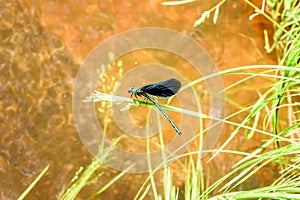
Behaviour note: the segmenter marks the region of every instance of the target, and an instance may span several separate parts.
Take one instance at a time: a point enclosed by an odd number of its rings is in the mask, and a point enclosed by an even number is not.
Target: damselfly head
[[[134,91],[134,87],[130,87],[129,89],[128,87],[128,93],[132,93]]]

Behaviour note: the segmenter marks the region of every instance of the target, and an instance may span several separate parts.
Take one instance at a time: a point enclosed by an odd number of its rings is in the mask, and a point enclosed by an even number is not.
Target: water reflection
[[[44,195],[50,196],[59,192],[67,177],[71,176],[70,170],[73,170],[74,163],[84,162],[84,160],[75,160],[70,156],[74,153],[88,159],[76,136],[72,121],[71,110],[71,99],[72,83],[77,67],[67,52],[61,40],[44,29],[40,23],[40,15],[36,12],[32,13],[24,8],[16,1],[1,1],[1,49],[0,53],[1,63],[0,83],[1,111],[0,121],[1,145],[1,199],[16,199],[46,165],[50,161],[53,174],[49,175],[37,190]],[[48,180],[55,180],[58,174],[62,179],[57,179],[57,187]],[[43,191],[48,186],[49,192]],[[31,196],[39,197],[38,193]]]

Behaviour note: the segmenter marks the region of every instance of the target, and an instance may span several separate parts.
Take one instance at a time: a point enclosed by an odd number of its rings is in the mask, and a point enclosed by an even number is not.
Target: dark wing
[[[157,83],[147,85],[141,88],[141,91],[160,98],[169,97],[175,95],[178,91],[180,89],[181,85],[180,81],[179,81],[175,79],[171,79]]]

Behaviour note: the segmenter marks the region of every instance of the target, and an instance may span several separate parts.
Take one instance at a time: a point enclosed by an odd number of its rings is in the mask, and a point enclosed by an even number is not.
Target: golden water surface
[[[213,24],[212,17],[199,27],[193,29],[193,23],[200,17],[202,12],[212,7],[215,2],[206,0],[179,6],[165,6],[161,4],[162,0],[151,0],[147,1],[129,0],[125,1],[115,0],[90,0],[86,1],[68,0],[61,1],[29,0],[1,0],[0,6],[0,132],[0,199],[17,199],[43,169],[49,163],[50,169],[29,194],[28,199],[56,199],[65,188],[81,166],[86,166],[91,162],[92,157],[82,144],[75,129],[72,114],[72,96],[73,82],[80,65],[92,49],[102,41],[115,34],[131,29],[150,26],[167,28],[181,32],[190,36],[202,45],[217,65],[220,70],[244,65],[267,64],[274,64],[274,55],[269,55],[264,50],[263,29],[272,30],[272,26],[258,16],[251,21],[247,18],[254,12],[251,8],[241,1],[229,0],[221,7],[217,24]],[[127,174],[102,194],[101,199],[132,199],[148,174]],[[233,113],[239,108],[235,105],[250,105],[257,99],[257,95],[249,94],[246,88],[264,83],[264,80],[255,79],[228,92],[227,113]],[[223,176],[239,158],[232,155],[220,155],[207,165],[210,174],[209,179],[213,181]],[[84,189],[79,195],[78,199],[85,199],[120,172],[109,168],[100,169],[106,173],[96,182]],[[260,186],[272,180],[265,177],[273,177],[272,170],[266,170],[252,177],[241,189],[248,189]],[[245,139],[242,135],[230,144],[230,148],[243,151],[250,151],[260,145],[254,138],[250,141]],[[175,185],[183,189],[184,172],[175,166]],[[225,87],[242,78],[238,76],[223,76]],[[229,136],[234,127],[226,126],[218,147]],[[150,192],[146,199],[154,199]],[[199,78],[190,73],[190,79]],[[243,119],[241,115],[236,121]]]

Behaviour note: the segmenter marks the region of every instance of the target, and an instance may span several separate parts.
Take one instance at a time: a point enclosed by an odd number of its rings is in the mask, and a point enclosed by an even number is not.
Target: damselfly
[[[128,92],[130,93],[139,96],[143,96],[152,102],[160,111],[164,116],[170,123],[178,134],[179,134],[180,136],[181,132],[174,122],[171,119],[165,112],[159,104],[152,98],[148,95],[148,94],[161,98],[165,98],[170,97],[176,94],[180,88],[181,87],[181,83],[177,80],[173,78],[174,79],[169,79],[164,81],[152,84],[146,85],[140,88],[129,87]]]

